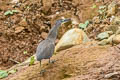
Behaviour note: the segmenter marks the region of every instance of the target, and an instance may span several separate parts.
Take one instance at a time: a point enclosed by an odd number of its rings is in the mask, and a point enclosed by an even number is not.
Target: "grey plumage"
[[[55,24],[50,31],[47,38],[41,42],[39,44],[36,51],[36,57],[39,62],[40,60],[40,66],[41,64],[41,60],[44,59],[49,59],[49,61],[52,56],[54,52],[55,45],[55,41],[57,36],[57,32],[60,26],[63,22],[67,22],[71,20],[69,19],[59,19],[61,20],[57,20]]]
[[[43,41],[38,45],[36,53],[37,60],[39,61],[43,59],[50,59],[48,58],[52,57],[52,55],[54,52],[55,45],[54,42],[48,39],[47,39]],[[44,50],[43,48],[44,46]]]

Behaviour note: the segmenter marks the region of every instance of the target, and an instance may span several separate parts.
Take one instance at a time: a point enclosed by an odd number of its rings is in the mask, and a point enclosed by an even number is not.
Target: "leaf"
[[[29,52],[25,51],[24,50],[23,54],[27,54]]]
[[[103,10],[98,10],[98,11],[101,15],[103,12]]]
[[[33,65],[34,64],[35,60],[34,56],[31,56],[29,65]]]
[[[13,13],[17,13],[19,11],[17,10],[12,10]]]
[[[13,69],[13,70],[8,71],[8,74],[13,74],[17,72],[17,69]]]
[[[89,22],[88,20],[84,22],[86,23],[85,24],[81,23],[79,25],[80,28],[83,29],[84,29],[88,26]]]
[[[8,76],[8,75],[7,71],[1,70],[0,71],[0,78],[4,78]]]
[[[4,13],[5,17],[7,15],[12,15],[13,13],[13,12],[9,10]]]
[[[9,10],[4,13],[5,16],[10,15],[11,15],[18,12],[18,10]]]
[[[99,9],[103,9],[107,6],[99,6]]]
[[[86,28],[86,24],[80,23],[79,26],[81,29],[85,29]]]
[[[85,23],[87,27],[89,23],[89,22],[88,19]]]
[[[102,40],[108,38],[109,36],[108,32],[103,32],[97,35],[98,40],[99,39]]]
[[[92,9],[97,8],[97,7],[94,3],[92,7],[91,6]]]
[[[31,7],[28,6],[25,8],[29,9]]]

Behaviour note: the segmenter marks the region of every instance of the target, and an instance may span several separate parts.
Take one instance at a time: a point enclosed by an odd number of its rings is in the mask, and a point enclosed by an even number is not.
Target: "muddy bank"
[[[102,2],[96,3],[92,0],[91,1],[87,0],[83,1],[84,0],[75,0],[71,1],[67,0],[63,0],[61,3],[59,0],[45,0],[42,2],[41,0],[31,1],[20,0],[18,3],[11,3],[10,4],[11,0],[7,0],[5,1],[0,1],[0,45],[0,56],[0,68],[5,69],[10,67],[15,64],[16,64],[16,60],[18,62],[22,62],[35,53],[36,47],[38,43],[46,38],[47,34],[54,23],[56,19],[60,18],[62,16],[69,18],[73,18],[77,20],[79,22],[83,22],[87,19],[91,18],[96,15],[96,10],[90,8],[94,4],[102,4]],[[20,12],[5,16],[4,13],[9,10],[17,10]],[[66,30],[64,26],[59,32],[60,34],[58,37],[60,38],[63,33],[66,32],[67,28]],[[94,15],[91,13],[94,12]],[[27,54],[24,53],[28,52],[27,53]],[[80,2],[79,4],[77,3]],[[91,14],[88,14],[89,13]]]
[[[76,46],[66,50],[59,52],[59,54],[53,56],[52,59],[54,60],[58,60],[53,64],[48,64],[48,60],[42,61],[43,67],[41,67],[47,71],[43,73],[43,75],[40,74],[40,67],[39,63],[36,63],[36,64],[29,67],[28,66],[21,68],[18,72],[13,75],[11,75],[7,78],[2,80],[5,80],[25,80],[62,80],[60,79],[69,80],[75,80],[73,79],[80,80],[84,80],[82,79],[89,80],[99,80],[97,79],[104,80],[110,80],[105,78],[106,75],[115,72],[119,72],[119,67],[118,67],[120,63],[119,58],[120,58],[119,51],[118,47],[102,46],[98,46],[93,43],[86,43],[88,44]],[[118,80],[119,78],[119,76],[117,75],[113,75],[112,77],[108,77],[113,80],[113,79]]]

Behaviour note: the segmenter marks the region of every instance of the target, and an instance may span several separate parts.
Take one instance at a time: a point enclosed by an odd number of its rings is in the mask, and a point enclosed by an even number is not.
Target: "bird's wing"
[[[53,42],[52,44],[52,42],[48,40],[45,40],[41,42],[38,46],[36,52],[37,60],[47,59],[51,57],[54,51],[54,46],[55,46]]]

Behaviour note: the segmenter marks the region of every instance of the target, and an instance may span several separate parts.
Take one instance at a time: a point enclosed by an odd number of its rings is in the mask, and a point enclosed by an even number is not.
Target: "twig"
[[[9,60],[18,64],[21,63],[17,61],[12,59],[11,57]]]
[[[120,74],[119,72],[114,72],[112,73],[107,74],[103,77],[107,79],[108,79],[112,77],[113,76]]]

